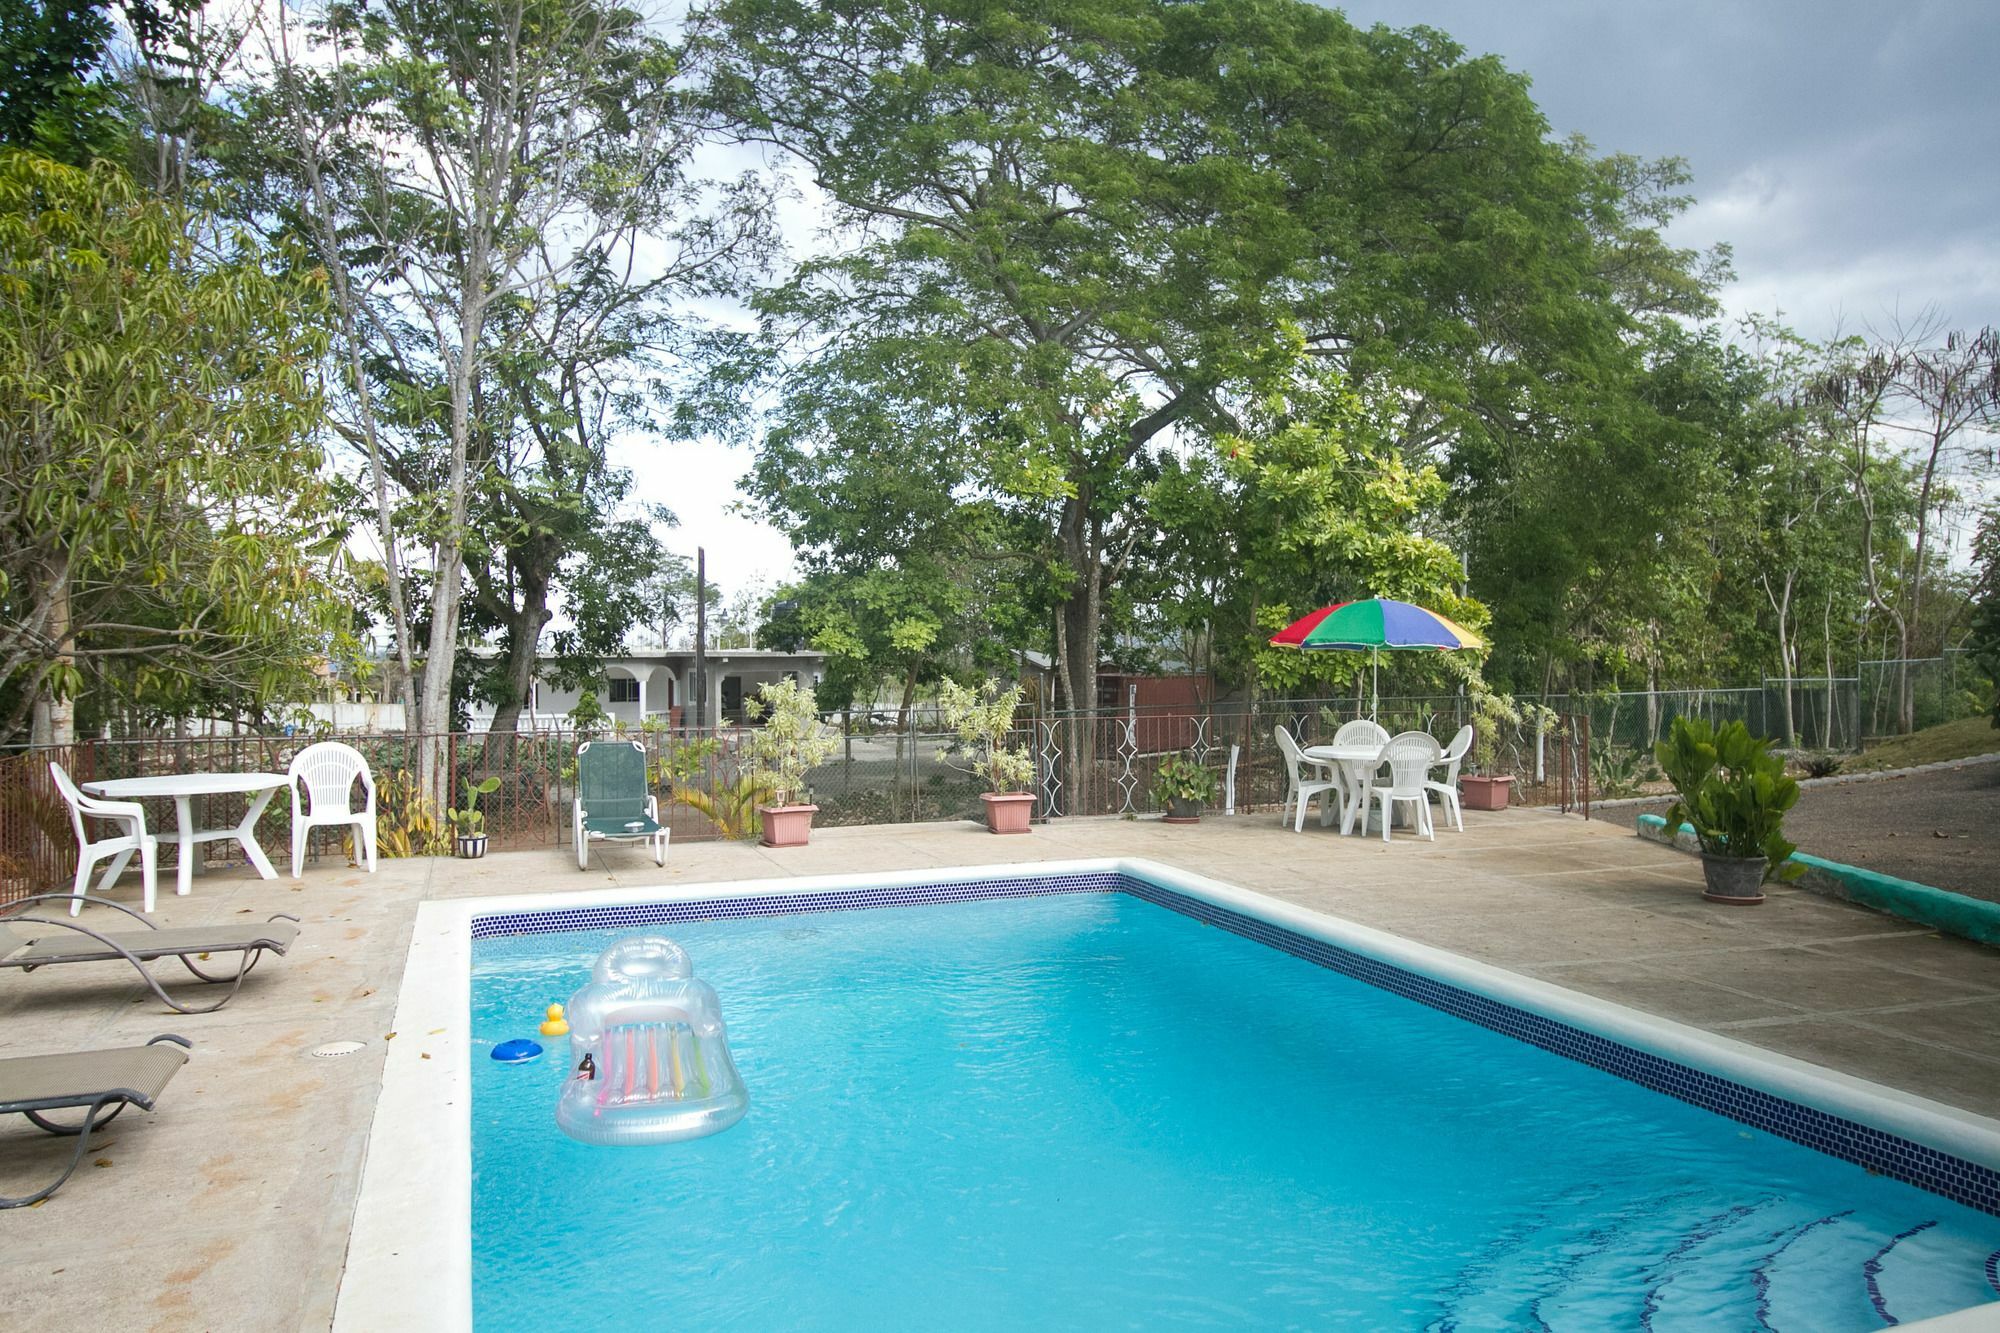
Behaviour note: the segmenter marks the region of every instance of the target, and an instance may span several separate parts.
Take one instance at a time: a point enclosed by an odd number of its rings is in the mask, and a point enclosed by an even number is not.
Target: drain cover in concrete
[[[365,1042],[348,1040],[326,1043],[311,1049],[308,1054],[313,1058],[326,1059],[345,1057],[361,1050],[365,1047]]]

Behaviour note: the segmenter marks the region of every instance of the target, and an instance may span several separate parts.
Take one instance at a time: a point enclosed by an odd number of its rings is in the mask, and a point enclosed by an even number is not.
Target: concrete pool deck
[[[1698,863],[1617,827],[1539,811],[1468,814],[1465,834],[1442,829],[1436,842],[1344,839],[1311,823],[1297,836],[1268,813],[1170,827],[1153,820],[1084,819],[1037,827],[1028,838],[994,838],[970,823],[821,830],[809,847],[779,851],[733,843],[677,844],[663,871],[637,846],[594,852],[587,874],[567,848],[495,855],[483,861],[385,861],[375,877],[322,862],[298,882],[224,870],[197,878],[190,898],[164,892],[156,918],[166,926],[249,919],[289,910],[305,920],[292,956],[267,962],[222,1013],[184,1017],[163,1009],[121,963],[0,974],[0,1055],[133,1043],[163,1031],[191,1037],[196,1055],[149,1116],[133,1111],[104,1132],[87,1165],[49,1202],[0,1215],[10,1273],[0,1288],[0,1316],[78,1326],[111,1321],[142,1328],[325,1328],[329,1326],[387,1042],[456,1040],[457,1033],[389,1033],[417,903],[426,899],[626,887],[662,889],[710,881],[1112,856],[1146,857],[1988,1116],[2000,1117],[2000,951],[1783,887],[1758,909],[1723,908],[1700,900]],[[66,1146],[17,1120],[0,1127],[0,1192],[18,1193],[53,1176]],[[343,1039],[367,1043],[351,1057],[314,1060],[311,1048]],[[128,875],[116,896],[136,903],[136,878]]]

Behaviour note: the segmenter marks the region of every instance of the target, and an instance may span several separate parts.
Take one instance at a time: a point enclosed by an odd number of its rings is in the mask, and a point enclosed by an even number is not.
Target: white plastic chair
[[[136,850],[141,858],[144,912],[154,911],[156,887],[157,837],[147,834],[143,807],[137,802],[111,801],[84,795],[61,765],[52,761],[49,766],[53,780],[70,808],[71,820],[79,845],[77,869],[72,892],[70,915],[78,916],[93,865],[106,856],[116,857],[98,884],[99,893],[104,894],[124,870]],[[119,824],[127,831],[119,836],[93,841],[86,822],[92,818]]]
[[[1335,746],[1365,744],[1384,745],[1390,740],[1390,734],[1377,723],[1369,719],[1355,719],[1341,725],[1337,730],[1331,743]]]
[[[1426,789],[1439,794],[1455,828],[1463,833],[1462,811],[1458,790],[1460,765],[1472,742],[1474,733],[1473,727],[1467,724],[1459,729],[1441,755],[1440,761],[1448,766],[1444,781],[1426,780]]]
[[[301,878],[309,831],[314,827],[355,826],[368,873],[376,871],[376,787],[366,759],[354,748],[338,742],[318,742],[300,751],[290,763],[292,878]],[[359,811],[351,807],[352,788],[358,777],[366,796]]]
[[[1406,732],[1391,738],[1385,745],[1377,763],[1387,763],[1391,771],[1391,781],[1388,785],[1376,784],[1369,790],[1374,802],[1381,806],[1383,841],[1391,841],[1390,828],[1395,805],[1400,802],[1410,804],[1414,812],[1414,825],[1425,837],[1434,841],[1434,832],[1430,815],[1427,784],[1429,770],[1439,761],[1443,749],[1434,738],[1423,732]],[[1371,803],[1363,812],[1363,833],[1365,837],[1373,807]]]
[[[1290,813],[1296,800],[1295,832],[1302,832],[1306,809],[1313,795],[1321,795],[1321,826],[1331,823],[1335,809],[1324,794],[1328,793],[1341,794],[1341,782],[1331,774],[1331,765],[1306,759],[1303,755],[1297,741],[1286,727],[1280,725],[1274,728],[1274,733],[1285,760],[1289,786],[1285,804],[1280,813]],[[1327,775],[1324,779],[1308,776],[1307,769]]]

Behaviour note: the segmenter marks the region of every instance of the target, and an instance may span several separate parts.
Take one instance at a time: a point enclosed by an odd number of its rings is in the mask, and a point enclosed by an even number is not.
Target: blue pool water
[[[1393,1329],[1874,1329],[2000,1297],[1990,1284],[2000,1222],[1120,893],[1054,896],[652,927],[680,941],[719,996],[751,1107],[742,1123],[710,1139],[653,1147],[592,1148],[563,1137],[553,1118],[567,1042],[531,1065],[503,1066],[483,1056],[498,1041],[532,1033],[543,1008],[579,987],[601,947],[631,930],[480,939],[473,947],[473,1261],[475,1318],[481,1329],[673,1325],[713,1328],[1136,1327],[1164,1323]]]

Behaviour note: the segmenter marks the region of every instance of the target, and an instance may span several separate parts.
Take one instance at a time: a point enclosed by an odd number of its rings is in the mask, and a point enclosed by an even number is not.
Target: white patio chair
[[[366,759],[355,748],[338,742],[319,742],[302,749],[290,763],[292,878],[301,878],[309,831],[316,827],[355,826],[366,871],[376,871],[376,787]],[[358,778],[365,793],[361,810],[352,809],[352,788]]]
[[[1286,727],[1280,725],[1274,728],[1274,733],[1286,763],[1288,794],[1280,815],[1291,813],[1296,801],[1295,832],[1302,832],[1306,808],[1315,794],[1321,797],[1321,822],[1324,827],[1332,822],[1334,808],[1327,798],[1327,793],[1341,794],[1342,786],[1331,764],[1305,759],[1297,741]],[[1312,773],[1325,774],[1324,778],[1312,776]]]
[[[107,856],[115,858],[98,884],[98,892],[103,895],[128,865],[135,850],[141,858],[144,912],[154,911],[156,887],[157,838],[146,832],[144,809],[139,803],[103,800],[83,793],[60,764],[50,761],[52,778],[68,805],[79,846],[77,867],[69,915],[79,915],[93,865]],[[118,824],[126,831],[121,835],[93,841],[86,821],[94,819]]]
[[[1439,794],[1455,828],[1463,833],[1462,811],[1458,790],[1458,784],[1460,765],[1473,740],[1474,730],[1469,724],[1460,728],[1440,757],[1440,761],[1448,766],[1444,781],[1426,780],[1426,789]]]
[[[1370,790],[1372,801],[1363,812],[1363,836],[1367,833],[1369,817],[1376,803],[1381,807],[1383,841],[1390,842],[1392,817],[1396,803],[1406,803],[1412,807],[1414,827],[1434,842],[1434,832],[1430,815],[1427,784],[1429,770],[1439,761],[1443,749],[1434,738],[1423,732],[1406,732],[1391,738],[1384,747],[1377,763],[1387,763],[1391,772],[1391,783],[1374,785]]]
[[[1369,719],[1355,719],[1341,725],[1337,730],[1331,744],[1337,746],[1364,744],[1384,745],[1390,740],[1390,734],[1377,723]]]

